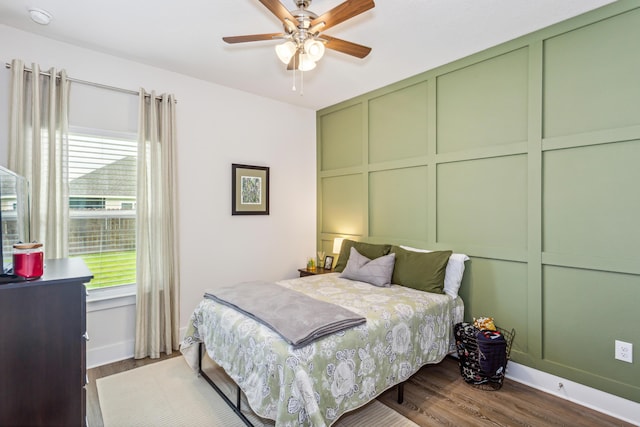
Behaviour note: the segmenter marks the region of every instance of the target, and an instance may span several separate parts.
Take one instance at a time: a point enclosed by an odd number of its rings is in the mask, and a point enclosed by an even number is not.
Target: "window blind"
[[[93,131],[69,132],[69,255],[82,257],[94,275],[94,279],[89,283],[88,288],[98,288],[135,283],[136,265],[136,227],[136,168],[137,148],[136,135],[124,134],[113,135],[97,130]]]

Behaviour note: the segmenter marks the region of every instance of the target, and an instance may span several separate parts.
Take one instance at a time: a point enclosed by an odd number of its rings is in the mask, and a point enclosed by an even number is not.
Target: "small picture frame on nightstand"
[[[326,256],[324,262],[324,269],[327,270],[331,270],[333,265],[334,257],[332,256]]]

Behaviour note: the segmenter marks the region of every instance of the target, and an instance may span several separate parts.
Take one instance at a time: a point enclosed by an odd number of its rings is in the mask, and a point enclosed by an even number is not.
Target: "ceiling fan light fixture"
[[[316,66],[316,62],[312,59],[310,58],[308,54],[304,53],[300,55],[300,63],[298,67],[299,71],[308,71],[313,70]]]
[[[345,0],[322,15],[318,15],[307,9],[313,0],[292,0],[299,9],[289,10],[283,5],[281,0],[260,0],[260,3],[279,19],[283,26],[284,33],[255,34],[242,36],[222,37],[223,41],[230,44],[280,39],[284,39],[283,43],[274,47],[279,60],[285,64],[287,70],[293,71],[294,86],[295,91],[296,70],[301,72],[313,70],[317,64],[324,54],[326,48],[359,58],[363,58],[370,53],[371,48],[326,35],[321,32],[346,21],[371,9],[375,6],[374,0]],[[300,75],[302,83],[302,73]]]
[[[306,53],[312,61],[316,61],[320,60],[323,56],[325,51],[325,47],[323,43],[315,39],[307,39],[304,43],[304,49]]]
[[[284,64],[288,64],[295,53],[297,49],[295,44],[290,41],[286,42],[275,46],[275,50],[278,57]]]

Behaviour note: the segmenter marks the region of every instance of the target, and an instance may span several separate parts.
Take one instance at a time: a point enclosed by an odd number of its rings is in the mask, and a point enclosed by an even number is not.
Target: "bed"
[[[455,294],[426,292],[401,285],[375,286],[367,282],[342,277],[339,272],[278,281],[279,286],[297,291],[316,299],[339,305],[365,317],[366,323],[321,338],[300,348],[295,348],[270,328],[234,309],[205,297],[193,312],[180,350],[192,368],[199,370],[200,345],[204,344],[208,356],[225,370],[244,393],[251,408],[259,416],[275,421],[276,426],[331,426],[341,415],[364,405],[386,390],[405,381],[426,364],[438,363],[449,353],[455,351],[453,325],[463,320],[464,305],[456,290]]]

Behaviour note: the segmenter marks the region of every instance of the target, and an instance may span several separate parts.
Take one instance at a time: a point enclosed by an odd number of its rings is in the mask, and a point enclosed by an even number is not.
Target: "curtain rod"
[[[139,95],[138,91],[131,90],[108,85],[87,81],[69,77],[66,77],[68,81],[76,83],[110,90],[117,91],[128,94]],[[46,76],[51,77],[50,72],[41,72],[41,74]],[[10,63],[5,63],[5,67],[10,70],[12,67]],[[33,70],[26,67],[23,69],[27,72],[33,72]],[[161,99],[163,98],[157,95],[156,99]],[[177,103],[177,98],[174,102]],[[56,78],[60,78],[57,75]],[[149,97],[148,93],[146,96]]]

